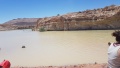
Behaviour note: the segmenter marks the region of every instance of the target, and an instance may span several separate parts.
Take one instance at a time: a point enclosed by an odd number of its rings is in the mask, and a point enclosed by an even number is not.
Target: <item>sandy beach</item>
[[[30,67],[19,66],[11,67],[12,68],[107,68],[107,63],[103,63],[99,64],[95,63],[96,64],[82,64],[74,65],[70,65],[58,66],[42,66]]]

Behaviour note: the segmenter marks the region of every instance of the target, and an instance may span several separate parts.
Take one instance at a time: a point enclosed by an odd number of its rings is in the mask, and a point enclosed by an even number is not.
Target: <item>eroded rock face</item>
[[[113,18],[115,18],[115,16],[119,11],[120,13],[120,6],[110,5],[112,6],[108,6],[104,8],[102,8],[91,10],[87,10],[82,12],[78,12],[70,13],[63,15],[59,16],[61,15],[51,17],[41,18],[43,19],[38,19],[36,29],[43,28],[44,28],[44,29],[49,31],[50,30],[84,30],[88,29],[86,30],[90,29],[88,30],[95,29],[111,29],[120,28],[120,21],[115,22]]]

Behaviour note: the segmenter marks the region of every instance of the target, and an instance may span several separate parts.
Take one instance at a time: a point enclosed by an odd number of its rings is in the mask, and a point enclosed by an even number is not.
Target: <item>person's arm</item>
[[[119,47],[117,54],[118,53],[119,58],[120,56],[120,49]]]

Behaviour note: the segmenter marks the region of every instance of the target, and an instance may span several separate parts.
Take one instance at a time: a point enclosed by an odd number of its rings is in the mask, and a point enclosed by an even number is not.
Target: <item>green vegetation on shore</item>
[[[42,27],[40,28],[39,29],[40,32],[44,32],[46,30]]]

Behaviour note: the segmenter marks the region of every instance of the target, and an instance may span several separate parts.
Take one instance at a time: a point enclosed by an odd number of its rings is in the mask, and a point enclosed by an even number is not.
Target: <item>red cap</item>
[[[10,68],[10,64],[11,65],[9,61],[8,60],[4,60],[4,61],[0,63],[0,67],[1,66],[4,68]]]

